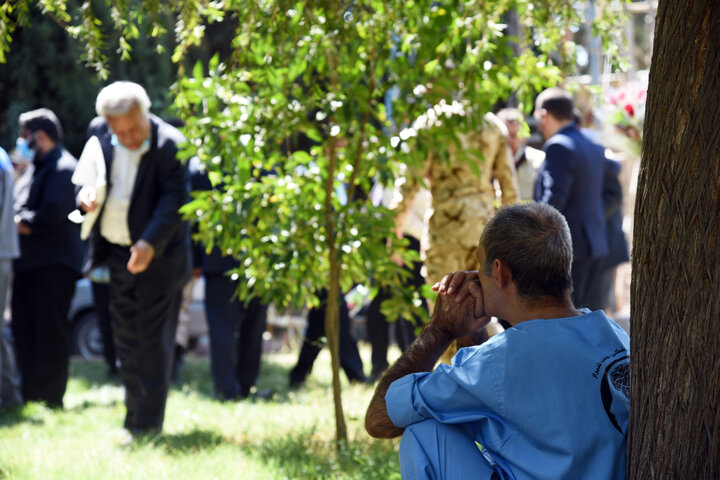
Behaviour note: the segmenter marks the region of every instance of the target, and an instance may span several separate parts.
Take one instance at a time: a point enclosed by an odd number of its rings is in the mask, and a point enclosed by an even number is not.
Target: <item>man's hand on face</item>
[[[485,313],[482,289],[479,283],[478,272],[467,272],[463,271],[448,275],[440,282],[432,287],[439,293],[432,321],[445,330],[454,338],[466,337],[466,344],[477,344],[475,337],[485,337],[481,332],[490,320],[490,316]]]
[[[154,256],[154,247],[147,241],[140,239],[135,244],[130,247],[131,256],[127,264],[127,270],[133,274],[141,273],[147,269]]]
[[[479,281],[479,271],[459,271],[448,274],[439,282],[433,285],[432,289],[440,294],[444,294],[451,297],[454,296],[456,302],[463,302],[469,294],[476,299],[474,309],[474,316],[480,317],[485,315],[482,290]]]

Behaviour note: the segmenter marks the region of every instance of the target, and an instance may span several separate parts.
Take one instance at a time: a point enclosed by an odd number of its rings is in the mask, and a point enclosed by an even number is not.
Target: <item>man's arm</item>
[[[536,183],[536,189],[535,200],[542,203],[546,203],[552,205],[562,213],[565,211],[574,179],[573,156],[572,152],[565,146],[559,143],[554,143],[546,148],[546,156],[544,166],[540,171]]]
[[[502,205],[508,205],[517,202],[519,189],[517,175],[509,146],[505,137],[503,136],[500,148],[496,151],[496,157],[493,161],[493,175],[497,180],[500,185],[501,193],[501,201]]]
[[[453,338],[450,334],[433,321],[423,329],[419,336],[388,371],[381,378],[369,405],[365,420],[365,428],[370,435],[377,438],[392,438],[402,435],[404,430],[395,426],[388,415],[385,399],[385,395],[392,382],[408,374],[424,371],[431,371],[440,356],[449,345]]]
[[[412,168],[408,168],[405,174],[405,179],[399,188],[400,201],[393,208],[395,215],[395,233],[398,238],[402,238],[403,234],[402,230],[406,219],[411,209],[415,197],[421,188],[420,178],[427,174],[427,166],[431,162],[430,157],[426,161],[422,169]]]
[[[46,175],[39,186],[41,190],[39,203],[33,210],[23,209],[19,211],[15,219],[20,235],[45,234],[60,226],[67,220],[67,215],[75,208],[75,190],[71,180],[72,171],[64,169],[59,169],[50,172]]]
[[[366,430],[372,436],[378,438],[392,438],[402,435],[404,430],[395,426],[388,415],[385,396],[392,382],[411,373],[431,371],[440,356],[454,339],[465,336],[485,327],[491,317],[485,316],[481,289],[476,280],[472,278],[463,283],[460,293],[456,296],[451,292],[442,292],[438,297],[431,322],[424,328],[420,335],[380,380],[367,410],[365,421]],[[464,293],[466,294],[459,303],[457,300]]]
[[[173,238],[178,228],[182,225],[183,221],[178,209],[190,199],[189,190],[189,181],[186,168],[176,157],[177,151],[177,145],[168,143],[158,152],[155,159],[156,167],[157,188],[160,190],[157,202],[154,206],[152,216],[140,238],[154,247],[155,251],[162,252],[169,240]]]

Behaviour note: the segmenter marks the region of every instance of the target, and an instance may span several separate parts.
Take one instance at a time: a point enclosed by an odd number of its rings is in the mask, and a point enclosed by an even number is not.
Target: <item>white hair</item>
[[[99,93],[96,100],[96,111],[98,115],[103,117],[123,115],[129,111],[134,105],[138,106],[143,114],[147,115],[151,106],[151,102],[144,88],[140,85],[136,83],[127,81],[118,81],[105,86]]]

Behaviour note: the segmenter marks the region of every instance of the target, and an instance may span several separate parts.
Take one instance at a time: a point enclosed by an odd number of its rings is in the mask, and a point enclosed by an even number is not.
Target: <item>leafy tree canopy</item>
[[[110,32],[114,32],[120,57],[130,56],[132,40],[174,31],[176,46],[172,56],[178,67],[174,106],[186,122],[186,158],[197,155],[216,189],[197,193],[183,211],[198,224],[198,236],[208,248],[215,246],[242,261],[238,271],[241,299],[255,294],[280,306],[317,305],[317,291],[329,290],[326,329],[332,356],[338,444],[346,438],[339,388],[337,344],[337,297],[356,283],[397,286],[403,271],[392,261],[385,241],[408,263],[413,257],[393,235],[394,215],[386,207],[373,205],[368,194],[374,182],[389,189],[405,167],[419,167],[431,151],[438,162],[447,157],[447,148],[461,133],[481,128],[485,113],[512,93],[527,112],[536,91],[559,82],[574,57],[571,32],[582,25],[585,3],[571,0],[357,0],[342,1],[298,0],[108,0],[82,3],[73,10],[66,0],[10,0],[0,7],[0,61],[4,61],[14,30],[28,22],[30,8],[39,7],[83,44],[84,60],[103,77],[108,76],[106,52]],[[201,43],[208,25],[221,24],[232,30],[221,53],[186,70],[189,49]],[[615,37],[620,1],[596,0],[595,29],[611,52],[621,44]],[[382,306],[391,318],[414,309],[421,312],[419,294],[397,288],[397,295]],[[95,9],[101,3],[109,12],[109,20],[102,20]],[[480,151],[464,151],[469,161]]]
[[[326,282],[330,259],[323,254],[333,241],[343,268],[340,279],[343,289],[374,276],[378,284],[396,283],[400,271],[388,258],[385,243],[394,220],[389,210],[371,205],[366,196],[374,180],[391,187],[401,165],[420,165],[431,149],[439,159],[460,132],[478,128],[484,113],[513,92],[527,111],[537,90],[560,81],[565,68],[572,64],[573,44],[563,40],[583,22],[584,3],[570,0],[400,1],[363,0],[346,2],[298,1],[142,1],[68,2],[64,0],[11,0],[0,7],[0,60],[5,60],[15,28],[29,24],[31,11],[38,8],[82,43],[83,60],[103,77],[107,77],[109,44],[124,58],[130,56],[135,41],[174,32],[176,45],[172,59],[180,65],[175,106],[187,123],[188,155],[198,155],[218,189],[198,195],[185,212],[199,219],[200,236],[207,245],[216,245],[244,261],[238,273],[248,280],[243,295],[253,286],[256,293],[284,305],[302,306]],[[220,23],[230,27],[222,57],[197,65],[189,75],[182,63],[191,47],[200,44],[208,26]],[[611,27],[619,20],[615,2],[595,2],[599,12],[595,26],[609,47],[619,45]],[[508,14],[517,15],[519,28],[515,35],[508,35]]]

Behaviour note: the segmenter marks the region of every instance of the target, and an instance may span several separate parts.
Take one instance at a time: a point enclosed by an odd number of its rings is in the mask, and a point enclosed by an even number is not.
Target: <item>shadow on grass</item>
[[[288,387],[288,381],[289,367],[270,361],[263,357],[259,376],[256,386],[259,395],[249,401],[271,401],[277,403],[287,403],[290,399],[290,391]],[[214,388],[210,372],[209,358],[205,357],[187,357],[184,367],[180,375],[180,381],[172,384],[171,389],[177,391],[189,389],[204,397],[215,398]]]
[[[89,389],[108,384],[113,385],[122,385],[118,376],[108,376],[108,368],[106,363],[102,360],[90,360],[77,357],[72,357],[70,364],[70,377],[74,379],[80,383],[80,388]]]
[[[154,436],[142,437],[136,438],[130,448],[137,449],[142,448],[148,445],[166,450],[169,455],[174,456],[179,456],[192,455],[202,451],[210,451],[222,445],[234,444],[233,440],[224,437],[218,433],[208,430],[195,429],[191,431],[172,434],[162,434]]]
[[[351,478],[364,479],[369,478],[400,479],[399,466],[394,443],[390,441],[377,441],[369,438],[351,441],[337,452],[334,441],[321,440],[315,436],[313,429],[293,435],[269,439],[243,447],[254,448],[255,455],[271,467],[276,468],[287,478]]]
[[[38,408],[44,408],[38,404],[28,404],[11,407],[0,412],[0,428],[20,423],[28,423],[36,425],[41,425],[45,423],[45,420],[38,415]]]

